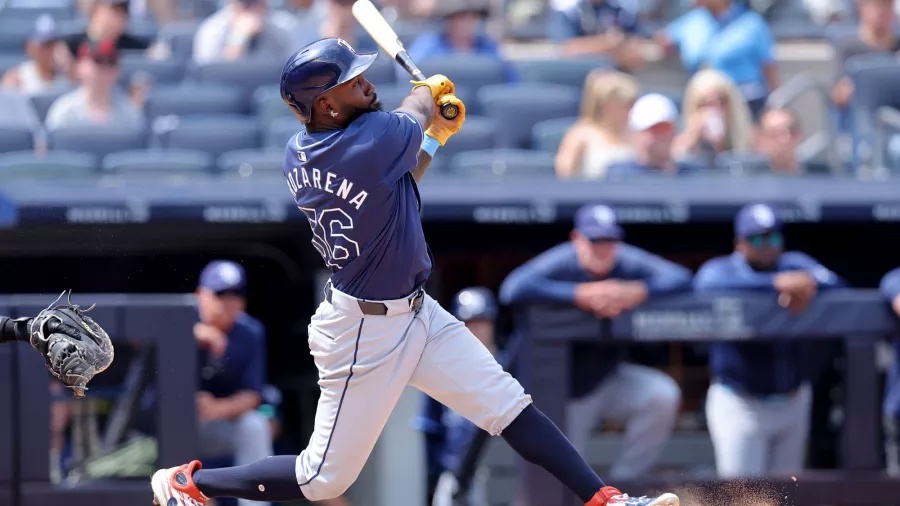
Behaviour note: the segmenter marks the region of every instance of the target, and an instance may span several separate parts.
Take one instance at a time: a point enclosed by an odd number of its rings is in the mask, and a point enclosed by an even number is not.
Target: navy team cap
[[[207,265],[201,272],[199,286],[219,294],[227,292],[233,292],[241,294],[246,293],[247,284],[245,270],[241,265],[235,262],[224,260],[216,260]]]
[[[575,221],[575,230],[582,235],[593,241],[598,240],[621,240],[624,234],[623,229],[619,226],[617,214],[611,207],[601,204],[589,204],[581,208],[576,212]]]
[[[767,204],[759,203],[755,203],[746,205],[740,210],[735,219],[734,227],[736,236],[742,238],[774,232],[780,231],[783,224],[775,208]]]

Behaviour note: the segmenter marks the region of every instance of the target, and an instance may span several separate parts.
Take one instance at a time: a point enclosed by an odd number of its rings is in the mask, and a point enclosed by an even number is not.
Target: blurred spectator
[[[900,475],[900,338],[895,337],[892,341],[894,359],[888,372],[886,379],[883,409],[885,440],[886,466],[889,475],[895,477]],[[888,301],[894,313],[900,316],[900,268],[895,268],[883,277],[880,284],[880,291]]]
[[[548,38],[561,45],[566,56],[603,56],[611,58],[624,70],[635,69],[643,65],[644,61],[641,50],[641,43],[639,33],[639,9],[629,0],[551,0],[548,24]]]
[[[802,140],[802,131],[799,118],[794,111],[788,108],[780,108],[776,109],[767,109],[761,116],[757,139],[757,151],[767,156],[771,164],[771,168],[774,172],[784,174],[829,174],[830,170],[827,165],[819,163],[799,161],[797,154],[797,149]]]
[[[437,57],[451,55],[469,55],[490,57],[503,61],[498,44],[484,29],[484,23],[489,13],[488,6],[485,0],[442,0],[437,9],[436,16],[442,19],[442,31],[427,32],[418,37],[409,49],[409,55],[415,61],[422,61],[430,57]],[[513,82],[518,80],[515,68],[504,61],[507,81]],[[398,72],[403,72],[398,66]]]
[[[835,56],[838,75],[832,91],[832,98],[835,104],[842,108],[846,107],[849,103],[853,93],[853,83],[846,74],[845,65],[851,57],[862,55],[880,53],[893,54],[900,50],[900,40],[894,30],[895,22],[895,15],[893,11],[892,0],[857,0],[860,20],[856,33],[842,38],[835,42]]]
[[[285,32],[293,36],[292,47],[298,49],[322,38],[322,27],[327,19],[328,0],[286,0],[283,9],[272,11],[272,21]]]
[[[603,179],[610,164],[634,158],[634,151],[628,140],[628,118],[629,112],[638,95],[638,82],[632,77],[621,72],[594,71],[586,79],[581,106],[580,119],[565,133],[556,156],[556,174],[560,179],[576,178]]]
[[[201,273],[196,295],[199,320],[194,327],[194,336],[199,347],[198,366],[201,376],[196,397],[200,454],[202,458],[234,457],[235,465],[247,465],[272,455],[274,451],[270,421],[258,409],[262,403],[262,395],[266,377],[266,336],[263,324],[245,312],[246,306],[247,282],[245,270],[236,262],[217,260],[207,265]],[[238,499],[239,506],[250,506],[268,504]]]
[[[97,43],[86,43],[79,49],[75,70],[81,86],[54,101],[48,112],[45,124],[48,129],[80,123],[137,126],[142,125],[144,120],[142,113],[132,105],[129,99],[116,86],[120,73],[119,55],[113,41],[108,40]]]
[[[105,40],[112,40],[117,50],[145,50],[150,46],[152,41],[135,36],[126,32],[129,18],[129,2],[125,0],[90,0],[89,4],[87,30],[65,36],[63,40],[73,57],[77,57],[78,52],[85,42],[94,43]]]
[[[673,147],[676,158],[693,160],[711,167],[716,155],[724,151],[747,152],[752,148],[752,132],[753,128],[750,111],[746,102],[732,80],[721,72],[711,69],[705,69],[695,74],[688,83],[683,100],[683,112],[684,130],[675,139]]]
[[[335,37],[343,39],[351,45],[355,47],[359,44],[359,36],[361,32],[359,25],[352,14],[351,8],[354,0],[327,0],[327,15],[324,23],[321,29],[322,38]]]
[[[779,86],[777,63],[775,59],[775,40],[764,18],[757,13],[748,9],[743,1],[731,0],[697,0],[697,6],[670,23],[665,30],[657,35],[657,40],[667,50],[677,50],[687,71],[692,74],[704,68],[717,69],[729,76],[738,86],[742,95],[755,115],[761,111],[769,94]]]
[[[795,473],[803,470],[809,433],[812,396],[804,343],[794,340],[779,340],[766,342],[715,341],[710,344],[710,366],[712,378],[706,401],[706,413],[709,431],[714,447],[718,475],[722,478],[765,475],[769,473]],[[740,210],[735,220],[735,251],[731,255],[714,258],[702,265],[694,278],[694,290],[700,293],[747,291],[771,293],[782,307],[794,315],[804,311],[813,300],[819,289],[844,286],[843,280],[808,255],[797,251],[783,251],[782,223],[775,208],[765,204],[750,204]]]
[[[603,318],[613,318],[642,304],[651,297],[690,290],[691,272],[686,268],[621,241],[623,234],[614,211],[606,205],[593,204],[582,207],[576,214],[574,230],[570,233],[570,241],[557,245],[514,270],[502,284],[499,297],[503,303],[548,302],[570,304]],[[576,344],[571,354],[573,375],[570,390],[574,398],[568,403],[566,435],[577,449],[583,453],[593,430],[603,418],[626,423],[622,454],[609,472],[612,479],[632,479],[644,476],[651,470],[672,432],[680,407],[681,391],[671,376],[652,368],[623,362],[619,348],[594,344]]]
[[[37,19],[35,29],[26,44],[26,52],[29,56],[29,60],[10,69],[2,76],[2,86],[12,90],[27,94],[40,93],[68,86],[69,80],[64,68],[65,64],[58,59],[59,37],[53,18],[45,15]]]
[[[204,21],[199,27],[195,36],[193,60],[197,63],[205,63],[226,60],[234,60],[247,57],[259,57],[279,59],[286,58],[295,50],[293,36],[278,24],[268,6],[268,0],[229,0],[229,3]],[[280,13],[282,18],[287,13]]]
[[[678,112],[674,101],[660,94],[650,93],[638,99],[629,114],[628,124],[631,130],[631,139],[636,159],[610,164],[606,178],[611,179],[630,175],[647,174],[676,175],[697,169],[684,162],[676,161],[672,155],[672,146],[677,132]]]

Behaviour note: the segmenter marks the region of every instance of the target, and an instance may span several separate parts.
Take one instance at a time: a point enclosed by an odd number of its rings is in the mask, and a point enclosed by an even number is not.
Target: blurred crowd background
[[[893,108],[899,101],[895,93],[898,4],[889,0],[555,0],[548,2],[533,0],[383,0],[379,5],[425,73],[441,72],[453,78],[470,111],[467,126],[436,162],[435,172],[486,176],[523,174],[592,179],[621,178],[636,174],[741,173],[817,176],[888,177],[900,157],[893,133],[900,122]],[[299,125],[278,97],[276,76],[287,56],[306,43],[322,37],[339,36],[359,50],[378,50],[352,17],[349,0],[21,0],[7,0],[0,8],[0,129],[0,177],[83,177],[119,173],[208,175],[233,172],[243,164],[275,176],[280,171],[279,152]],[[387,108],[395,107],[408,92],[408,77],[383,55],[367,75]]]

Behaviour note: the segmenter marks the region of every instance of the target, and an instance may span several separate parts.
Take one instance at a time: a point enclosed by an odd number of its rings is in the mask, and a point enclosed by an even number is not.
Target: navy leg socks
[[[193,475],[193,480],[199,490],[207,497],[230,497],[255,501],[278,502],[307,501],[298,483],[295,471],[296,455],[281,455],[266,458],[248,465],[218,469],[199,469]]]
[[[533,405],[529,405],[521,413],[502,433],[502,436],[513,449],[528,462],[543,467],[571,490],[586,504],[605,484],[587,464],[556,425]]]

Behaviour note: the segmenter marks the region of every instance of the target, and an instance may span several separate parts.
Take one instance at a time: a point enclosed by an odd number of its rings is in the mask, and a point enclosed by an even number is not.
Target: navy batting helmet
[[[452,308],[452,312],[455,317],[464,322],[474,319],[492,319],[496,318],[498,311],[498,305],[495,296],[489,289],[482,287],[471,287],[462,290],[456,294],[453,301]]]
[[[367,69],[377,57],[377,52],[365,53],[358,53],[344,40],[337,38],[325,38],[309,44],[294,54],[285,65],[282,71],[280,89],[282,98],[294,111],[304,124],[311,120],[313,102],[318,97],[329,90],[359,75]]]

